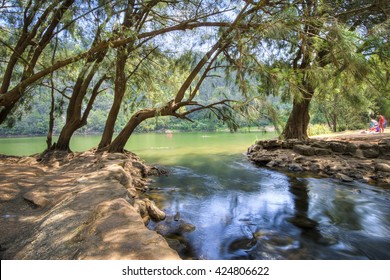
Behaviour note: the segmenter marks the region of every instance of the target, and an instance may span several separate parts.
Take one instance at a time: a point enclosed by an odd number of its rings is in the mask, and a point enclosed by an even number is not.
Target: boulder
[[[106,173],[107,172],[105,180],[115,180],[119,181],[119,183],[127,188],[133,187],[132,186],[132,179],[131,175],[127,172],[126,172],[122,166],[118,165],[110,165],[105,168]]]
[[[356,153],[357,149],[358,149],[356,145],[352,143],[347,143],[346,145],[345,154],[354,155]]]
[[[301,145],[305,144],[300,140],[296,139],[291,139],[284,141],[282,144],[282,148],[287,149],[294,149],[292,148],[296,145]]]
[[[346,152],[347,148],[347,144],[342,142],[341,142],[331,141],[333,142],[329,142],[329,146],[332,151],[336,153],[340,153],[342,154]]]
[[[388,139],[381,139],[383,140],[379,141],[378,145],[380,156],[381,158],[385,159],[390,160],[390,140]]]
[[[31,191],[24,194],[23,197],[25,200],[31,203],[36,207],[41,208],[43,208],[51,204],[51,201],[47,199],[43,196],[40,194],[33,191]]]
[[[322,148],[313,148],[314,150],[315,155],[320,156],[330,155],[331,153],[332,152],[328,149]]]
[[[288,168],[289,170],[295,172],[302,172],[303,170],[302,166],[298,164],[294,163],[290,164],[289,163]]]
[[[256,152],[260,150],[261,148],[261,146],[256,144],[254,145],[252,145],[248,148],[247,153],[247,154],[251,154]]]
[[[272,150],[277,149],[282,147],[282,141],[276,140],[270,140],[266,141],[263,141],[261,144],[264,149],[268,150]]]
[[[155,229],[156,232],[164,236],[169,236],[173,235],[180,236],[186,233],[189,233],[195,230],[196,228],[194,225],[184,221],[184,220],[175,221],[170,219],[166,219],[165,221],[158,223],[158,224]]]
[[[307,156],[311,156],[315,155],[315,150],[311,146],[305,145],[294,145],[293,150],[295,152],[301,155]]]
[[[196,228],[195,226],[189,223],[184,222],[180,224],[179,229],[182,232],[193,232]]]
[[[390,165],[385,163],[376,163],[375,166],[375,171],[378,171],[390,173]]]
[[[154,202],[148,199],[144,199],[145,205],[146,203],[146,208],[151,219],[155,221],[160,221],[164,220],[166,216],[165,212],[164,212],[157,207]]]
[[[256,164],[264,166],[266,165],[273,160],[273,159],[277,157],[275,155],[265,154],[257,154],[252,157],[252,159]]]
[[[379,150],[378,146],[374,146],[371,148],[363,150],[363,156],[366,158],[377,158],[379,155]]]
[[[310,145],[315,148],[325,149],[329,149],[329,144],[325,141],[315,141]]]
[[[368,143],[363,143],[359,144],[359,149],[364,150],[370,149],[374,146],[372,144]]]
[[[309,170],[315,172],[319,172],[317,171],[321,170],[321,165],[318,163],[311,163],[309,166]]]
[[[340,180],[344,182],[353,182],[354,180],[350,177],[342,173],[337,173],[335,177]]]

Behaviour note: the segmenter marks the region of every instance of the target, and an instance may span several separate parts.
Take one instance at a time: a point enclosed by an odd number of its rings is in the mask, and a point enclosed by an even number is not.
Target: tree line
[[[1,72],[0,103],[0,124],[11,125],[18,119],[23,120],[26,111],[35,109],[36,100],[44,100],[48,109],[47,142],[48,150],[70,151],[69,143],[72,136],[86,125],[100,97],[110,92],[112,98],[100,119],[105,123],[98,149],[123,153],[125,144],[138,126],[146,120],[169,116],[185,121],[192,121],[191,117],[202,111],[226,123],[233,130],[240,126],[239,117],[246,119],[263,117],[273,122],[283,138],[306,139],[310,119],[309,108],[316,109],[315,115],[335,130],[340,126],[339,120],[351,116],[350,121],[365,112],[388,114],[389,92],[389,2],[382,0],[371,1],[277,0],[242,1],[226,0],[90,0],[61,0],[49,1],[28,0],[24,1],[0,1],[0,68]],[[203,84],[222,80],[227,84],[201,94]],[[57,143],[52,140],[53,130],[59,117],[65,115]],[[281,107],[288,110],[286,121],[281,123]],[[114,133],[119,126],[119,134]]]

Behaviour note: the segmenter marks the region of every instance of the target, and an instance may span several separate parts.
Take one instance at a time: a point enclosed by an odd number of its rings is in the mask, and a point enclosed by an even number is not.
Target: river
[[[174,134],[137,134],[132,137],[126,148],[136,153],[148,163],[162,166],[169,171],[169,175],[156,178],[150,186],[152,190],[148,193],[168,215],[167,221],[159,224],[150,223],[150,228],[154,229],[166,225],[173,229],[179,225],[193,225],[189,231],[172,230],[168,237],[175,240],[182,258],[209,259],[390,259],[390,190],[356,182],[350,183],[343,183],[330,178],[317,178],[313,175],[295,174],[287,174],[256,166],[249,162],[244,155],[246,148],[259,139],[272,137],[272,134],[252,133],[176,133]],[[0,154],[26,155],[42,151],[45,146],[44,138],[0,138]],[[72,140],[71,147],[76,151],[82,151],[97,145],[99,136],[77,136]]]

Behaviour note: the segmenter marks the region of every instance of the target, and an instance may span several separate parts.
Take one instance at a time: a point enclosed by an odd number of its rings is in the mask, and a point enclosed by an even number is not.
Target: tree
[[[2,22],[6,25],[5,29],[7,34],[11,34],[9,42],[2,40],[1,42],[8,50],[6,56],[10,56],[10,60],[3,60],[6,65],[2,80],[0,95],[0,124],[4,122],[8,116],[26,94],[29,88],[35,86],[37,82],[51,73],[72,64],[115,48],[131,44],[135,41],[147,41],[154,37],[168,32],[180,30],[189,30],[203,26],[226,26],[227,22],[206,22],[196,17],[195,20],[186,18],[178,21],[174,18],[167,24],[162,26],[152,22],[148,22],[148,12],[141,20],[147,22],[147,28],[133,32],[128,32],[118,37],[115,33],[111,34],[108,29],[104,37],[98,44],[91,46],[92,39],[79,45],[83,47],[78,53],[70,52],[58,57],[53,64],[47,66],[39,65],[38,61],[44,52],[46,47],[56,34],[60,34],[71,28],[85,29],[85,25],[77,25],[81,20],[94,11],[103,13],[112,10],[113,6],[119,5],[121,1],[83,1],[77,2],[73,0],[54,1],[50,4],[45,1],[26,1],[28,2],[10,1],[14,4],[2,9]],[[161,5],[165,5],[169,3],[185,3],[181,1],[136,1],[137,7],[156,2]],[[110,28],[116,23],[114,22],[110,24]],[[11,44],[16,40],[15,47]],[[57,32],[53,31],[58,28]]]
[[[171,96],[173,97],[159,108],[152,108],[142,109],[133,114],[125,126],[118,135],[106,149],[110,152],[123,152],[125,145],[137,126],[142,122],[148,119],[159,116],[173,116],[182,119],[188,119],[188,115],[199,110],[209,109],[213,109],[223,115],[226,110],[218,107],[228,104],[231,100],[224,99],[211,104],[203,105],[194,100],[198,93],[201,85],[213,68],[218,57],[228,46],[234,36],[237,27],[243,19],[257,9],[249,9],[250,5],[248,2],[240,11],[228,28],[224,30],[217,41],[199,61],[192,70],[182,84],[177,92]],[[181,112],[180,109],[188,108]]]
[[[329,1],[303,0],[301,1],[275,1],[273,5],[259,11],[258,15],[264,23],[268,21],[268,29],[261,28],[264,24],[243,34],[237,41],[248,41],[237,48],[237,56],[241,56],[242,72],[252,78],[246,80],[257,81],[260,91],[267,95],[281,95],[283,101],[291,100],[292,104],[291,112],[280,137],[286,139],[296,138],[308,139],[307,130],[310,120],[310,106],[311,102],[321,89],[327,79],[342,81],[337,84],[343,84],[342,79],[353,80],[358,83],[369,83],[366,78],[372,70],[369,61],[370,56],[365,50],[370,49],[366,44],[373,27],[386,20],[386,15],[390,9],[386,1],[340,1]],[[245,80],[241,78],[239,82],[246,86]],[[377,47],[387,44],[383,41]]]
[[[0,123],[3,123],[5,119],[14,107],[17,101],[21,98],[23,93],[19,90],[16,90],[12,99],[7,100],[4,104],[2,100],[10,90],[11,85],[14,89],[34,75],[34,71],[45,48],[55,36],[55,31],[63,18],[75,1],[74,0],[54,1],[50,3],[45,1],[34,1],[30,0],[25,3],[18,1],[9,1],[9,8],[5,8],[1,11],[3,15],[1,19],[8,24],[9,29],[13,23],[17,28],[6,30],[12,33],[10,40],[15,40],[15,45],[13,46],[7,42],[1,41],[2,44],[8,48],[8,52],[9,58],[3,73],[0,90],[0,104],[2,107],[0,113]],[[22,90],[25,90],[30,84],[22,86]]]
[[[383,16],[389,11],[389,5],[383,1],[379,1],[373,4],[366,1],[344,1],[335,3],[331,2],[323,4],[319,1],[302,1],[302,5],[300,9],[303,14],[304,22],[298,34],[299,42],[298,40],[296,55],[292,62],[292,68],[299,78],[298,83],[300,95],[294,97],[292,110],[281,137],[287,139],[295,138],[302,139],[307,139],[307,128],[310,120],[309,111],[309,106],[318,86],[318,81],[315,76],[323,69],[332,71],[334,76],[340,78],[350,75],[354,75],[356,81],[363,81],[368,66],[362,52],[354,43],[356,43],[355,39],[359,34],[355,30],[363,24],[369,31],[373,25],[384,20]],[[336,129],[336,118],[334,115],[333,120],[333,128]],[[360,34],[360,40],[365,40],[364,34]],[[334,18],[327,16],[335,14]],[[353,31],[355,36],[350,36]],[[318,40],[324,40],[319,44]]]

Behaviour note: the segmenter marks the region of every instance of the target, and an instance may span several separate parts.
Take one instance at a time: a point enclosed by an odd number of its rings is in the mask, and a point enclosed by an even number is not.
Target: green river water
[[[390,190],[356,182],[350,183],[343,183],[330,178],[317,178],[313,175],[289,174],[255,166],[247,160],[244,154],[247,148],[257,140],[272,137],[272,134],[254,133],[204,133],[149,134],[137,134],[132,137],[126,148],[137,154],[149,164],[159,165],[168,170],[170,175],[155,178],[151,186],[152,190],[148,193],[167,214],[169,219],[161,224],[150,223],[150,229],[160,228],[164,224],[173,228],[180,223],[189,223],[195,226],[195,230],[186,232],[172,231],[168,237],[175,240],[179,252],[183,258],[208,259],[390,259]],[[0,138],[0,154],[19,155],[27,155],[41,152],[45,147],[45,139],[40,137],[31,138]],[[75,151],[82,151],[96,146],[99,140],[99,136],[75,136],[70,147]],[[180,217],[178,222],[173,220],[173,216]]]

